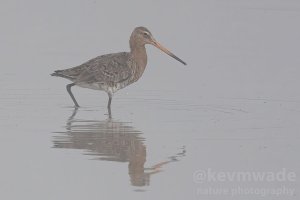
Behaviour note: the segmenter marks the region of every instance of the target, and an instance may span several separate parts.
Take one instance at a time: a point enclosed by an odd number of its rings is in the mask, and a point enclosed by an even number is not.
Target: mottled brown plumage
[[[53,76],[59,76],[68,79],[74,83],[72,83],[67,85],[67,89],[76,107],[80,107],[79,106],[71,91],[72,86],[76,85],[81,87],[105,91],[109,95],[108,108],[110,114],[110,107],[113,94],[117,91],[138,80],[142,75],[147,64],[147,57],[145,45],[148,44],[152,44],[185,65],[187,64],[165,48],[154,39],[150,31],[144,27],[136,27],[132,33],[130,39],[130,52],[124,52],[102,55],[90,60],[83,64],[72,68],[62,70],[58,70],[51,74]]]

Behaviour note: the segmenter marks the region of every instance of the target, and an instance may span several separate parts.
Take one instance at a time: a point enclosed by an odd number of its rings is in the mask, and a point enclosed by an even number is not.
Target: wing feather
[[[122,53],[108,54],[99,56],[86,62],[79,66],[63,70],[55,71],[54,76],[60,76],[71,80],[76,83],[84,82],[87,83],[97,83],[112,84],[121,83],[127,80],[131,77],[133,72],[129,66],[130,64],[130,54],[126,52],[120,52]]]

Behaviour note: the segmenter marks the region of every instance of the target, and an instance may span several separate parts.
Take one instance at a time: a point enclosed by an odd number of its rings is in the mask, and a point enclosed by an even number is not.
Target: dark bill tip
[[[183,65],[187,65],[187,63],[182,60],[173,54],[174,55],[169,55],[172,57],[183,64]]]
[[[187,65],[187,63],[182,60],[175,55],[159,43],[158,42],[154,40],[153,43],[154,47],[155,46],[167,54],[183,64],[183,65]]]

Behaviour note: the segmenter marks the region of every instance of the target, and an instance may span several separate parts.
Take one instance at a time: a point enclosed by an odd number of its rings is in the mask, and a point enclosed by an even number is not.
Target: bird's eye
[[[144,36],[148,36],[150,35],[146,32],[144,32],[143,34]]]

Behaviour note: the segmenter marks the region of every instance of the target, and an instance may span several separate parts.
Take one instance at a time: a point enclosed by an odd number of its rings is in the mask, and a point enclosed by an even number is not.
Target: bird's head
[[[134,48],[134,46],[143,46],[146,44],[150,44],[156,47],[164,52],[178,61],[185,65],[187,64],[171,52],[160,44],[160,43],[155,40],[152,34],[147,28],[143,27],[138,27],[136,28],[135,28],[131,35],[130,40],[131,49],[132,48]]]

